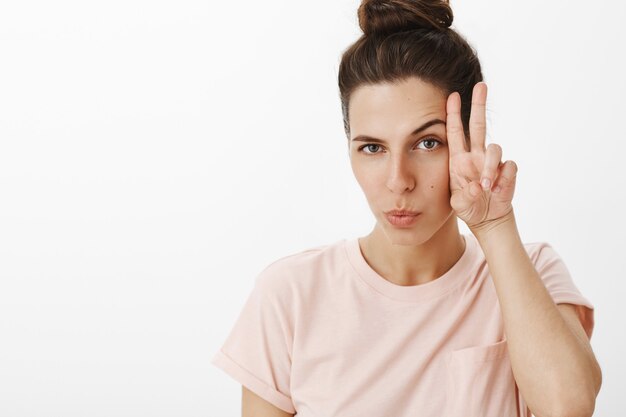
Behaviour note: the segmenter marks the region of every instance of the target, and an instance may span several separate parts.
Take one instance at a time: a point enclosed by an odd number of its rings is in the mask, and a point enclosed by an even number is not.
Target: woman
[[[230,336],[212,361],[243,385],[243,416],[463,416],[592,415],[601,383],[601,371],[589,343],[593,328],[593,305],[578,291],[558,254],[547,242],[521,243],[512,206],[517,170],[514,161],[501,162],[502,149],[494,143],[485,148],[485,108],[487,91],[476,54],[461,36],[449,28],[454,17],[447,1],[365,1],[357,11],[364,35],[343,54],[339,72],[339,85],[352,170],[377,220],[373,231],[365,237],[346,239],[281,258],[263,270]],[[472,234],[460,235],[456,218],[465,222]]]

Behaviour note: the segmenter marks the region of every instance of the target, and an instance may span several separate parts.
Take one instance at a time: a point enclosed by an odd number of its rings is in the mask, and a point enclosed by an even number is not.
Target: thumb
[[[476,201],[483,192],[482,188],[477,181],[471,181],[458,193],[453,194],[451,201],[451,204],[457,212],[461,217],[466,213],[474,206]]]

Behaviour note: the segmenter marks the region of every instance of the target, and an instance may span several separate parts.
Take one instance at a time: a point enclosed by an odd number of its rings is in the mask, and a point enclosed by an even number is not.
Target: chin
[[[380,228],[389,242],[393,245],[414,246],[418,246],[426,242],[432,237],[432,233],[428,233],[423,227],[416,226],[409,228],[397,228],[388,224]]]

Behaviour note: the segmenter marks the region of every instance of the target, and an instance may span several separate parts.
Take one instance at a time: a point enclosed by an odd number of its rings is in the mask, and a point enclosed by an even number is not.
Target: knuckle
[[[484,120],[480,119],[473,119],[471,122],[471,123],[473,126],[482,128],[486,126],[486,124]]]
[[[502,150],[501,146],[499,144],[495,143],[492,143],[487,146],[492,149],[497,152],[501,152]]]

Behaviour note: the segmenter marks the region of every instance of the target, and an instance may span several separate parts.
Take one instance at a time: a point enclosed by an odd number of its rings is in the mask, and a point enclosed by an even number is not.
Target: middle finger
[[[485,82],[480,82],[475,85],[473,89],[469,127],[470,131],[471,149],[471,153],[485,153],[486,122],[486,117],[485,113],[487,90],[487,86]]]

